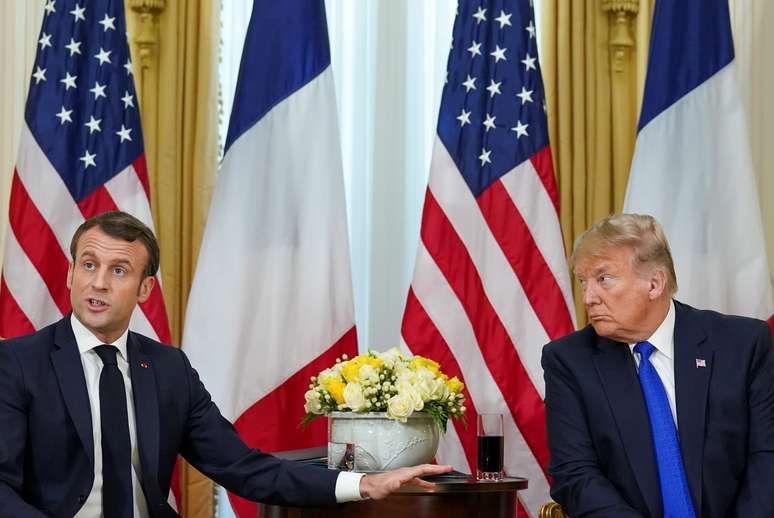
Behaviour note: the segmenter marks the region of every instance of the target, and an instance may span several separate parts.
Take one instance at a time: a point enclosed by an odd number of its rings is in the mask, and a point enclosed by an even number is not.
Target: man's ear
[[[146,276],[141,282],[138,291],[138,303],[144,303],[149,297],[151,293],[156,281],[155,276]]]
[[[74,262],[70,262],[68,268],[66,283],[68,290],[71,289],[72,285],[72,281],[74,270]]]
[[[666,289],[666,274],[661,268],[655,268],[650,276],[649,283],[649,299],[654,300],[660,298]]]

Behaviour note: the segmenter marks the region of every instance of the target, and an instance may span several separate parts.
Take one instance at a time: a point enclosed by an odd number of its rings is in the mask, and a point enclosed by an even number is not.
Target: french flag
[[[772,321],[772,293],[755,178],[752,166],[745,114],[737,81],[732,34],[727,0],[657,0],[654,12],[648,68],[635,152],[623,211],[652,214],[661,222],[671,244],[679,286],[678,298],[689,304],[726,313],[750,316]]]
[[[246,37],[223,161],[214,192],[186,314],[183,346],[223,415],[233,423],[248,445],[269,452],[324,445],[327,433],[322,419],[303,431],[299,428],[310,377],[334,363],[337,356],[357,354],[341,154],[325,12],[323,0],[285,0],[268,7],[256,1]],[[239,517],[256,517],[256,505],[230,494],[233,509]]]

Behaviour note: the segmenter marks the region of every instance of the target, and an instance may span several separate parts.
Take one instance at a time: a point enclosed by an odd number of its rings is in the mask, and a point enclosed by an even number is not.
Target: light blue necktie
[[[649,359],[655,348],[651,343],[646,341],[635,344],[634,351],[640,354],[639,377],[649,416],[658,469],[662,497],[664,518],[696,518],[683,464],[680,446],[675,425],[665,389],[658,374]]]

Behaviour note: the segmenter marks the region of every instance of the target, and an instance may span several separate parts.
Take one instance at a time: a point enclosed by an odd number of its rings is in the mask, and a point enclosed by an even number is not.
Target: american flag
[[[110,210],[124,210],[152,227],[149,186],[136,92],[134,87],[123,4],[122,0],[98,1],[48,0],[45,4],[43,21],[25,111],[25,117],[9,203],[9,222],[0,288],[0,336],[11,337],[31,332],[58,320],[71,310],[66,280],[70,240],[75,230],[86,218]],[[168,322],[160,286],[157,282],[150,299],[134,312],[131,325],[133,330],[165,342],[170,342]]]
[[[476,472],[476,417],[480,411],[504,413],[507,474],[529,478],[529,490],[520,493],[520,511],[536,516],[538,506],[549,499],[549,483],[546,473],[548,457],[543,396],[545,392],[539,355],[544,344],[574,330],[574,316],[571,288],[559,222],[557,193],[548,142],[543,90],[537,56],[536,31],[532,6],[528,0],[485,0],[459,3],[423,213],[415,270],[402,325],[402,338],[413,353],[437,358],[450,376],[457,375],[466,383],[467,428],[456,421],[439,448],[439,460],[468,472]]]

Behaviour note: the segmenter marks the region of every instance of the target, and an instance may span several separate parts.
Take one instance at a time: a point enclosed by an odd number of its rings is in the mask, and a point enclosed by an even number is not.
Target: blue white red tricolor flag
[[[139,110],[128,43],[123,1],[100,1],[47,0],[25,109],[25,116],[9,202],[9,220],[0,283],[0,336],[7,338],[31,332],[58,320],[71,311],[69,292],[66,285],[70,240],[76,228],[87,218],[109,210],[122,210],[132,214],[153,229],[149,200],[150,193]],[[129,328],[168,344],[170,335],[160,282],[157,282],[149,300],[135,310]]]
[[[215,189],[187,310],[183,346],[225,417],[233,422],[243,439],[250,445],[269,452],[324,445],[327,433],[321,419],[303,431],[299,428],[310,377],[333,364],[342,353],[353,355],[357,353],[343,178],[334,89],[323,0],[288,0],[274,4],[271,9],[255,3],[246,37],[221,171]],[[256,505],[230,494],[233,509],[241,517],[256,517]]]
[[[449,375],[458,375],[466,384],[468,428],[455,421],[439,449],[438,460],[465,472],[476,471],[476,417],[479,412],[504,413],[506,450],[505,469],[510,474],[529,478],[529,489],[519,493],[521,511],[536,517],[538,507],[549,499],[549,483],[546,472],[548,457],[543,398],[544,386],[540,360],[542,345],[574,330],[573,300],[558,214],[558,199],[549,146],[533,10],[529,0],[460,1],[456,19],[422,219],[419,248],[402,327],[402,336],[410,351],[437,359]]]
[[[10,337],[30,332],[58,320],[70,311],[66,274],[70,258],[69,243],[75,229],[87,218],[107,210],[121,210],[131,213],[152,227],[149,186],[137,100],[133,79],[122,1],[81,2],[64,0],[48,0],[45,5],[44,17],[30,83],[16,167],[13,177],[9,208],[9,222],[0,288],[0,336]],[[157,283],[149,301],[136,310],[131,323],[132,329],[165,342],[171,340],[160,284]]]
[[[727,313],[770,319],[772,315],[772,294],[756,185],[752,164],[745,115],[737,79],[730,19],[727,0],[658,0],[655,5],[648,68],[635,152],[624,205],[624,211],[653,214],[662,224],[670,242],[679,286],[678,298],[686,303]]]

